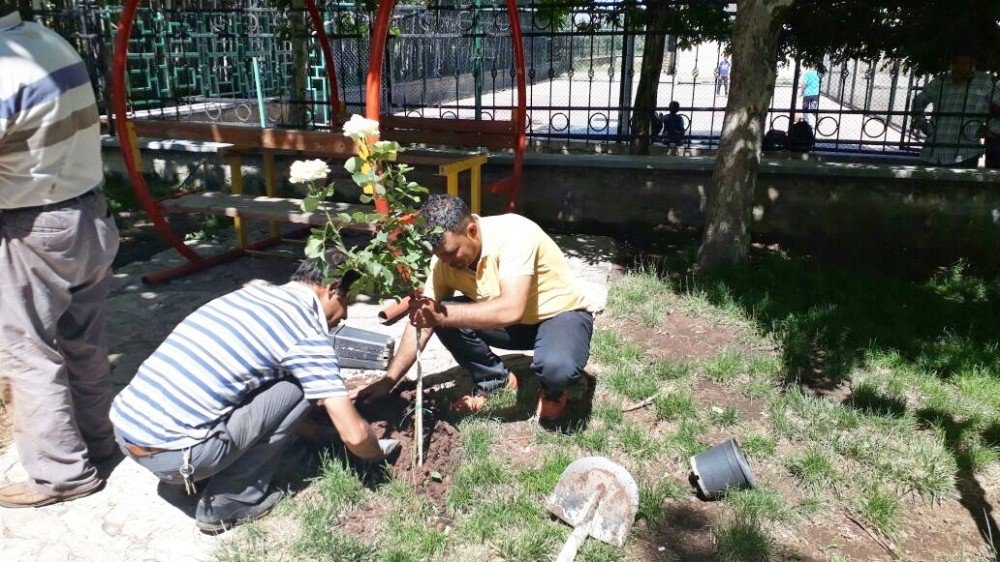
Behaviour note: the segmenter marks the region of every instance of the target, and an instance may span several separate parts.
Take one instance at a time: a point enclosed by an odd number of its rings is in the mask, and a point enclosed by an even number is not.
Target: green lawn
[[[446,499],[436,504],[399,481],[367,487],[337,459],[328,459],[308,490],[283,504],[279,512],[235,534],[219,552],[219,560],[544,560],[552,558],[571,529],[549,517],[542,503],[569,461],[585,454],[603,454],[625,465],[641,485],[639,521],[623,550],[589,541],[577,559],[591,561],[676,559],[759,560],[812,558],[850,560],[852,551],[887,560],[890,548],[904,559],[981,559],[991,555],[987,536],[1000,537],[987,499],[1000,491],[1000,282],[971,276],[962,263],[916,282],[834,270],[766,254],[744,269],[707,276],[689,273],[688,263],[667,261],[636,269],[612,284],[607,313],[599,319],[591,350],[597,381],[589,416],[570,431],[547,431],[511,412],[532,404],[506,392],[484,413],[461,420],[462,450]],[[761,485],[709,505],[694,499],[687,483],[688,457],[731,435],[740,439]],[[738,343],[696,361],[683,361],[637,345],[636,332],[664,330],[678,315],[739,332]],[[928,553],[920,532],[938,510],[956,515],[948,525],[934,519],[934,531],[959,536],[963,549]],[[360,511],[378,513],[360,536],[339,524],[341,516]],[[813,533],[834,522],[854,530],[853,538]],[[626,412],[622,409],[645,400],[649,406]],[[703,398],[706,388],[715,389],[715,402]]]

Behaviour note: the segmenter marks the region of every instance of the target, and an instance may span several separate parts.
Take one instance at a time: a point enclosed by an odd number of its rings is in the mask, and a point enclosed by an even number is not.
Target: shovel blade
[[[562,520],[575,528],[587,522],[590,536],[603,542],[617,546],[622,546],[635,518],[638,508],[638,486],[624,467],[603,457],[585,457],[575,461],[567,467],[555,489],[546,502],[547,509]]]

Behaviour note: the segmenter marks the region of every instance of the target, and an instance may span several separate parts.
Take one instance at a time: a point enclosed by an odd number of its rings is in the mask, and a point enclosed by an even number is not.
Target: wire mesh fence
[[[325,66],[313,24],[298,1],[278,9],[270,0],[151,0],[141,4],[129,44],[128,71],[129,107],[133,117],[319,129],[335,127]],[[644,33],[617,3],[577,3],[564,5],[530,0],[518,2],[526,63],[528,135],[532,143],[558,146],[569,142],[606,146],[628,143],[644,47]],[[382,108],[396,114],[446,118],[509,119],[516,100],[513,42],[505,1],[481,0],[459,3],[433,0],[419,5],[400,5],[395,9],[384,61]],[[803,113],[806,67],[790,59],[779,66],[766,127],[786,130],[799,119],[809,121],[814,130],[818,150],[914,155],[928,139],[912,131],[911,105],[928,78],[911,74],[892,61],[873,63],[827,59],[819,72],[821,92],[815,105]],[[668,39],[655,110],[664,114],[673,100],[679,104],[683,147],[717,147],[729,91],[728,54],[722,44],[704,43],[684,50]],[[33,18],[63,34],[82,53],[93,78],[102,112],[107,113],[110,62],[120,7],[100,0],[57,0],[34,12]],[[323,27],[331,41],[339,98],[349,113],[363,111],[373,15],[356,2],[320,4]],[[988,116],[970,110],[962,119],[988,126]],[[655,140],[668,142],[665,131]]]

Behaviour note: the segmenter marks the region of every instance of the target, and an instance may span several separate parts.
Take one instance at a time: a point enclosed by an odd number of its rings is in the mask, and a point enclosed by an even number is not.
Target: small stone
[[[658,551],[662,552],[666,550],[665,547],[666,546],[659,546],[658,549]]]
[[[725,411],[721,408],[717,406],[713,406],[711,409],[712,412],[717,414],[721,414]]]

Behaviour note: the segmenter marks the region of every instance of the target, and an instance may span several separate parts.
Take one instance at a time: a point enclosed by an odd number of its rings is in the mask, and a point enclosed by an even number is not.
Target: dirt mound
[[[414,421],[413,410],[415,390],[408,389],[377,401],[359,406],[359,413],[370,422],[378,438],[390,438],[400,440],[400,452],[391,466],[393,477],[411,483],[415,489],[424,493],[434,501],[442,501],[451,483],[452,473],[458,460],[460,432],[444,418],[433,396],[424,396],[424,466],[416,466],[416,452],[414,440]]]

